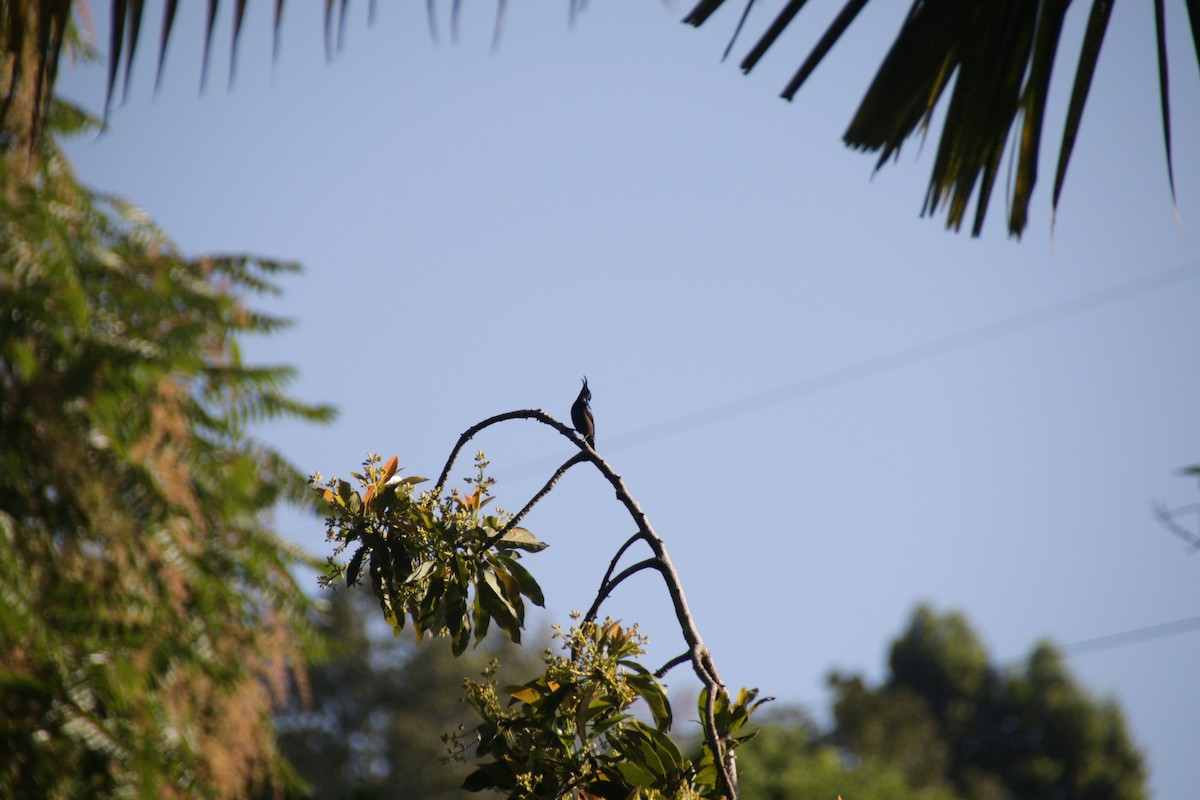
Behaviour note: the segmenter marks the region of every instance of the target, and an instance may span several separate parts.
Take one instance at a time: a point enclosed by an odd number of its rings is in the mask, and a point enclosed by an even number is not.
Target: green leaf
[[[452,579],[445,584],[444,601],[444,614],[446,626],[451,635],[457,639],[464,628],[464,621],[467,615],[466,600],[463,588],[454,580]]]
[[[456,657],[462,655],[470,642],[471,634],[470,627],[465,625],[460,627],[458,631],[452,636],[452,654]]]
[[[653,717],[658,730],[666,730],[670,728],[672,721],[672,713],[664,687],[652,674],[626,674],[626,682],[634,688],[646,703]]]
[[[536,606],[544,608],[544,595],[539,585],[530,573],[514,558],[501,556],[504,566],[516,580],[522,593]]]
[[[434,628],[438,610],[440,609],[446,581],[440,576],[436,575],[431,579],[426,591],[419,601],[418,608],[417,627],[425,632]]]
[[[655,776],[640,764],[632,760],[627,759],[621,761],[616,764],[616,768],[622,778],[634,786],[641,787],[650,787],[654,785],[655,781]]]
[[[591,732],[593,738],[601,737],[609,730],[622,724],[632,718],[627,714],[612,714],[594,722]]]
[[[436,569],[437,565],[433,560],[426,560],[416,567],[403,581],[404,584],[417,583],[425,579]]]
[[[346,586],[352,586],[357,582],[363,559],[367,549],[365,545],[358,548],[348,563],[346,569]]]
[[[520,643],[521,629],[515,611],[502,596],[502,590],[494,573],[489,570],[483,570],[481,574],[483,580],[476,583],[476,591],[484,607],[495,621],[509,636],[514,643]]]
[[[519,527],[513,527],[498,541],[507,547],[520,549],[529,552],[538,552],[548,547],[549,545],[538,540],[526,529]]]
[[[507,768],[505,764],[500,762],[493,762],[482,766],[466,777],[461,787],[472,792],[477,792],[486,789],[493,789],[510,790],[516,786],[516,779],[511,770]]]
[[[504,597],[513,608],[518,620],[524,620],[524,611],[520,588],[516,579],[503,568],[502,561],[499,557],[491,557],[488,561],[501,587]]]
[[[476,643],[480,642],[486,635],[489,628],[491,618],[489,613],[483,603],[480,591],[477,586],[474,598],[473,607],[473,616],[474,638]]]
[[[635,723],[626,739],[623,751],[625,757],[635,761],[656,778],[662,778],[667,776],[668,772],[662,756],[655,745]]]

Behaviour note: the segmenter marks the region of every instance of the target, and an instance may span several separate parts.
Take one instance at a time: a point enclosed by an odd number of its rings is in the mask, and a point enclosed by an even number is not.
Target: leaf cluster
[[[381,466],[379,456],[369,456],[361,473],[353,473],[361,488],[356,491],[347,480],[334,478],[322,484],[319,474],[311,479],[327,509],[327,538],[337,544],[321,584],[328,586],[341,576],[350,587],[359,581],[363,566],[386,619],[398,635],[410,620],[419,642],[426,632],[450,637],[454,654],[463,653],[473,637],[477,644],[487,633],[493,621],[513,642],[520,642],[525,619],[525,599],[540,607],[545,604],[540,586],[520,562],[520,551],[537,552],[547,547],[522,528],[507,528],[508,514],[483,511],[494,499],[486,494],[492,482],[484,473],[487,463],[479,453],[473,490],[439,496],[432,492],[414,493],[414,487],[427,480],[416,476],[400,477],[396,456]],[[344,568],[335,558],[349,547],[356,548]]]
[[[609,618],[601,623],[585,621],[555,634],[569,655],[547,654],[545,673],[524,685],[503,687],[508,702],[502,702],[495,683],[467,681],[468,700],[484,721],[471,733],[458,738],[462,748],[476,740],[475,756],[485,761],[463,784],[472,791],[499,790],[511,798],[684,798],[717,796],[720,787],[712,751],[705,742],[693,757],[686,757],[668,735],[673,715],[662,683],[635,659],[643,652],[644,638],[635,626],[627,628]],[[717,726],[732,748],[752,737],[755,732],[742,732],[750,713],[761,704],[755,691],[743,691],[735,704],[725,695],[718,699]],[[650,721],[638,720],[632,709],[640,701]],[[700,714],[707,705],[707,697],[700,697]]]
[[[463,758],[470,748],[482,762],[463,784],[471,790],[495,789],[515,798],[737,797],[731,752],[755,733],[745,728],[750,714],[765,702],[755,690],[742,690],[735,702],[724,688],[686,610],[680,585],[664,549],[618,477],[600,460],[602,472],[619,485],[618,496],[635,511],[643,529],[618,550],[591,612],[566,632],[555,629],[567,655],[548,654],[543,674],[521,685],[505,686],[503,703],[494,680],[466,682],[468,702],[483,722],[457,739],[455,755]],[[369,455],[354,480],[311,478],[327,509],[327,537],[336,545],[321,583],[330,588],[341,580],[353,587],[364,574],[396,636],[410,622],[419,641],[428,633],[449,637],[454,655],[462,654],[472,640],[478,645],[493,623],[517,643],[525,620],[525,600],[543,606],[542,590],[520,562],[522,554],[537,552],[547,546],[514,524],[537,500],[546,495],[569,466],[585,461],[577,456],[563,465],[518,516],[483,511],[492,501],[484,454],[476,454],[476,473],[464,491],[440,492],[456,455],[473,434],[502,420],[533,417],[574,438],[574,432],[538,410],[501,413],[462,434],[434,490],[417,493],[422,477],[401,477],[397,459]],[[646,641],[636,626],[626,627],[610,619],[597,623],[594,612],[618,583],[650,566],[664,576],[691,649],[655,673],[636,661]],[[687,758],[668,735],[674,718],[660,677],[672,667],[688,661],[706,683],[698,707],[705,735],[697,753]],[[645,539],[657,555],[614,576],[617,562],[632,544]],[[631,710],[636,703],[650,718],[645,722]],[[353,551],[344,567],[338,556]]]

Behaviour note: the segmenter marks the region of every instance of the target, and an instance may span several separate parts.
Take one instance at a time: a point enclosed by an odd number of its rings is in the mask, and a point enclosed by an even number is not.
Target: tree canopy
[[[1112,700],[1096,700],[1073,680],[1055,647],[1041,642],[1023,664],[1006,669],[995,667],[965,619],[957,613],[939,614],[924,605],[914,611],[905,632],[891,646],[888,677],[874,689],[859,675],[832,674],[835,724],[827,740],[866,763],[881,761],[900,767],[913,787],[947,787],[968,800],[1018,797],[1030,800],[1139,800],[1146,797],[1143,757],[1129,737],[1123,716]]]

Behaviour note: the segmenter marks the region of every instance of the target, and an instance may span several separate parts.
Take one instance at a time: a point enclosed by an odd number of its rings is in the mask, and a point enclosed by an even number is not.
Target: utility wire
[[[609,437],[604,438],[603,451],[607,453],[629,448],[781,404],[836,387],[905,367],[949,353],[962,350],[1165,288],[1200,276],[1200,259],[1073,298],[934,340],[872,358],[770,389]],[[513,480],[540,473],[569,457],[561,454],[529,460],[495,472],[498,478]]]
[[[1057,646],[1058,650],[1066,657],[1070,657],[1115,649],[1200,630],[1200,615],[1187,618],[1134,629],[1117,633],[1105,635]]]
[[[1141,627],[1117,633],[1099,636],[1066,644],[1051,644],[1064,658],[1068,658],[1145,643],[1154,640],[1194,632],[1200,629],[1200,615],[1179,620]],[[832,700],[833,692],[827,689],[820,697],[800,701],[796,704],[803,708],[814,709],[825,706]],[[1003,660],[997,668],[997,672],[1006,672],[1023,668],[1027,658]]]

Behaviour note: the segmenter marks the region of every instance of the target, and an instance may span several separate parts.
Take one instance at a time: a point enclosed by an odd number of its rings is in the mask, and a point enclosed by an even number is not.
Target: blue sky
[[[229,16],[219,19],[207,91],[198,96],[202,9],[184,3],[158,97],[152,93],[156,20],[149,21],[128,101],[112,111],[109,132],[68,148],[84,181],[138,203],[189,253],[249,251],[300,260],[307,270],[264,308],[297,320],[290,332],[245,346],[248,359],[299,366],[296,395],[338,405],[340,420],[323,430],[279,423],[260,432],[303,469],[346,475],[368,451],[397,456],[409,471],[435,477],[460,431],[493,413],[536,406],[565,419],[585,372],[594,394],[598,449],[624,478],[673,554],[703,635],[727,681],[827,711],[823,677],[832,668],[883,675],[887,646],[918,601],[965,612],[997,660],[1021,658],[1044,636],[1062,645],[1200,615],[1200,563],[1151,518],[1150,502],[1194,503],[1197,483],[1176,471],[1200,460],[1193,347],[1200,334],[1200,155],[1185,133],[1200,128],[1200,86],[1181,4],[1168,4],[1180,217],[1173,215],[1162,150],[1151,13],[1136,4],[1117,6],[1052,235],[1048,199],[1070,74],[1056,73],[1031,224],[1019,243],[1004,232],[1001,185],[981,239],[945,232],[941,218],[918,217],[936,142],[907,144],[897,163],[873,174],[874,157],[845,150],[839,139],[905,11],[900,4],[872,4],[790,105],[776,96],[840,4],[813,3],[749,78],[719,58],[740,11],[731,6],[699,32],[678,23],[687,8],[629,1],[591,5],[570,31],[562,10],[512,3],[498,53],[490,54],[492,7],[465,7],[459,44],[430,41],[422,4],[381,4],[372,28],[361,3],[350,9],[343,52],[324,63],[321,14],[293,2],[285,15],[279,63],[270,64],[270,3],[251,3],[232,92],[227,91]],[[1200,704],[1190,669],[1200,661],[1200,634],[1195,631],[1072,657],[1068,665],[1093,692],[1118,699],[1148,757],[1155,797],[1187,797],[1200,780],[1192,748]],[[575,469],[526,522],[551,548],[529,560],[547,592],[550,623],[588,605],[607,562],[632,528],[599,476]],[[488,432],[477,442],[492,459],[500,504],[518,509],[569,449],[549,431],[519,422]],[[656,664],[681,650],[664,592],[646,575],[616,594],[610,613],[644,625]],[[69,71],[61,88],[94,110],[103,102],[103,67]],[[282,511],[278,523],[291,538],[323,553],[321,523]],[[1077,52],[1084,8],[1070,16],[1063,64]],[[94,4],[99,42],[107,42],[107,3]],[[772,3],[751,17],[750,31],[764,28]],[[1181,267],[1154,286],[1136,282]]]

